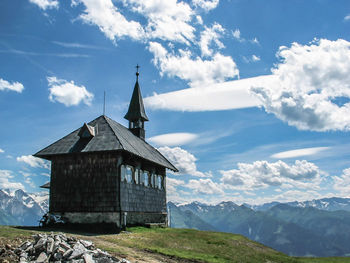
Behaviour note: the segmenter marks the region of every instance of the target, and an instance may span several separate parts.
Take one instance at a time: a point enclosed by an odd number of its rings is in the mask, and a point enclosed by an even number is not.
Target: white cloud
[[[23,177],[27,178],[26,177],[34,176],[36,175],[28,172],[20,171],[18,172],[23,175]]]
[[[166,181],[167,193],[172,194],[176,193],[177,191],[176,187],[179,186],[184,186],[185,184],[186,183],[182,180],[178,180],[178,179],[171,178],[167,176],[166,179]]]
[[[289,186],[301,188],[309,188],[318,189],[322,180],[321,176],[325,174],[315,164],[305,161],[296,160],[294,165],[288,165],[282,161],[278,161],[274,163],[270,163],[266,161],[257,161],[253,163],[238,163],[238,169],[234,169],[225,171],[221,170],[220,172],[222,175],[221,182],[230,189],[251,190],[255,190],[261,188],[266,188],[270,186],[276,186],[280,187],[287,186],[289,189]]]
[[[4,90],[8,90],[15,91],[20,93],[22,92],[24,88],[23,84],[19,83],[20,82],[15,82],[11,83],[1,78],[0,79],[0,91]]]
[[[102,32],[106,35],[106,37],[113,41],[127,36],[134,40],[141,40],[146,35],[140,23],[133,21],[129,21],[122,15],[118,9],[111,0],[102,0],[98,1],[92,0],[79,0],[73,2],[73,6],[77,5],[79,1],[79,3],[83,3],[86,7],[83,14],[80,15],[80,18],[85,22],[93,25],[97,25]]]
[[[219,3],[219,0],[192,0],[193,5],[199,7],[203,9],[207,12],[211,10],[216,8]]]
[[[110,0],[102,0],[98,1],[90,0],[74,0],[71,6],[75,6],[82,2],[86,8],[80,18],[87,23],[98,26],[101,31],[110,39],[115,41],[124,37],[128,37],[134,40],[143,42],[148,39],[159,39],[184,43],[189,45],[194,38],[195,29],[190,23],[195,14],[191,8],[187,3],[174,0],[163,1],[153,0],[135,1],[137,0],[124,0],[120,2],[129,10],[142,16],[147,20],[144,26],[139,21],[128,21],[119,8]]]
[[[30,2],[37,5],[38,6],[43,10],[50,9],[54,9],[52,8],[58,9],[59,6],[59,2],[56,0],[29,0],[29,2]]]
[[[199,87],[194,88],[190,88],[172,92],[160,94],[155,94],[152,96],[144,99],[145,104],[148,108],[179,111],[208,111],[227,110],[252,107],[256,107],[262,104],[260,100],[253,96],[249,91],[250,87],[258,85],[270,85],[270,83],[274,81],[274,77],[270,75],[271,76],[263,76],[252,78],[232,81]]]
[[[137,0],[123,0],[124,4],[131,7],[132,10],[144,16],[147,20],[147,25],[145,29],[147,39],[153,39],[158,38],[163,40],[174,41],[189,44],[194,38],[194,34],[195,28],[190,23],[194,15],[193,11],[187,3],[174,0],[161,1],[157,0],[145,0],[141,1]]]
[[[79,86],[75,85],[73,81],[69,82],[65,80],[61,79],[57,79],[56,77],[47,77],[48,83],[50,87],[49,90],[50,91],[49,98],[52,102],[56,101],[62,103],[66,106],[73,106],[77,105],[81,102],[85,103],[86,105],[90,105],[94,95],[86,90],[85,86]]]
[[[30,177],[26,177],[25,179],[25,183],[27,183],[30,187],[35,188],[36,188],[36,186],[32,179]]]
[[[153,62],[159,69],[161,75],[165,74],[171,77],[178,77],[189,82],[190,86],[208,85],[213,83],[222,82],[229,78],[232,78],[239,75],[238,69],[231,57],[217,53],[209,60],[202,60],[200,57],[192,58],[190,51],[179,50],[179,55],[168,53],[166,49],[160,44],[156,42],[150,42],[149,46],[149,50],[154,56]]]
[[[68,42],[52,41],[52,43],[66,48],[73,48],[90,49],[105,50],[109,50],[106,48],[102,47],[93,45],[78,43],[72,42]]]
[[[157,149],[179,170],[178,175],[189,175],[199,177],[210,177],[212,173],[204,173],[197,170],[196,163],[195,163],[197,159],[196,159],[194,155],[179,147],[169,148],[171,147],[164,146],[166,147],[161,147]]]
[[[336,41],[321,39],[313,42],[308,45],[301,45],[294,42],[290,48],[285,47],[281,47],[277,54],[280,59],[280,63],[272,70],[273,74],[277,79],[276,83],[266,86],[256,86],[252,90],[261,100],[266,111],[274,114],[280,119],[302,130],[326,131],[331,130],[337,130],[350,131],[350,62],[350,42],[340,39]]]
[[[344,18],[344,21],[349,21],[350,19],[350,13],[348,16],[347,14]]]
[[[185,185],[187,186],[185,187],[192,189],[195,194],[206,194],[210,195],[219,194],[223,194],[224,192],[217,183],[214,182],[210,179],[201,179],[197,180],[189,180],[189,183]]]
[[[199,45],[201,49],[202,56],[212,56],[213,52],[214,51],[210,48],[211,42],[215,43],[218,49],[221,49],[225,47],[223,43],[219,40],[225,30],[224,29],[220,24],[216,23],[214,23],[212,27],[207,28],[205,25],[205,29],[201,32]]]
[[[338,193],[338,195],[343,196],[349,196],[350,194],[350,168],[346,168],[348,169],[344,169],[342,175],[340,176],[334,176],[333,179],[333,183],[334,181],[333,187]]]
[[[12,182],[8,179],[11,179],[15,176],[13,176],[11,171],[7,170],[0,170],[0,188],[5,189],[20,189],[24,190],[24,187],[22,183],[14,182]]]
[[[148,139],[148,141],[155,144],[159,146],[180,146],[188,143],[198,138],[198,134],[188,133],[170,133],[168,134],[164,134],[156,136],[154,136]]]
[[[241,42],[245,41],[243,40],[245,39],[241,38],[241,33],[239,29],[234,29],[236,30],[232,32],[232,36],[237,40]]]
[[[252,59],[253,62],[256,62],[261,60],[260,57],[253,54],[251,59]]]
[[[251,43],[259,45],[260,44],[257,38],[256,37],[251,40],[250,41]]]
[[[48,161],[35,157],[31,155],[24,155],[19,157],[18,157],[15,159],[19,162],[23,162],[34,168],[41,168],[50,169],[50,165],[49,165]]]
[[[330,147],[313,147],[311,148],[305,148],[292,150],[281,152],[271,155],[272,158],[281,159],[290,158],[294,158],[298,157],[314,155],[319,153],[320,152],[330,149]]]
[[[4,150],[0,148],[0,153],[4,153],[5,151]]]

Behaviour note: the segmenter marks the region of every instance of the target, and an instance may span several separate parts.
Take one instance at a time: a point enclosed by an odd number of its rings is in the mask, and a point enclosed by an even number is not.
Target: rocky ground
[[[18,238],[14,240],[13,244],[3,244],[0,248],[0,258],[1,262],[21,262],[25,263],[34,262],[38,263],[51,262],[83,263],[128,263],[129,261],[125,259],[119,259],[112,255],[95,247],[95,245],[90,241],[88,241],[71,236],[67,236],[64,234],[34,234],[32,240],[27,240],[19,244],[22,240]]]
[[[88,263],[92,262],[99,263],[112,263],[116,262],[135,263],[157,263],[161,262],[170,263],[180,262],[184,263],[191,262],[197,262],[199,261],[185,260],[167,256],[149,251],[142,250],[120,246],[116,243],[112,243],[97,236],[89,236],[87,241],[87,236],[71,235],[67,235],[60,233],[54,233],[48,234],[42,233],[33,235],[29,239],[22,236],[14,238],[10,238],[0,237],[0,263],[25,262],[31,263],[36,262],[55,262]],[[108,253],[96,247],[112,249],[113,252]],[[127,232],[119,234],[121,239],[124,236],[128,236]]]

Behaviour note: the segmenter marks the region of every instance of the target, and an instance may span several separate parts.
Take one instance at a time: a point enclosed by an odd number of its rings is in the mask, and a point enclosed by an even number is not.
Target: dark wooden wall
[[[57,156],[52,158],[51,172],[50,205],[50,212],[120,212],[129,212],[156,213],[155,218],[166,215],[166,189],[159,189],[151,187],[146,187],[140,184],[120,182],[120,165],[125,164],[142,169],[146,169],[150,172],[156,172],[164,177],[164,187],[165,185],[165,168],[146,161],[142,159],[120,152],[112,153],[85,153]],[[159,219],[151,219],[150,222],[155,222]],[[139,223],[144,223],[142,219]]]
[[[121,182],[121,207],[122,211],[133,212],[155,212],[160,213],[158,212],[166,213],[166,191],[149,187],[146,187],[142,185],[130,184],[131,183]]]
[[[50,212],[112,212],[119,211],[119,195],[118,191],[119,187],[118,160],[121,157],[114,153],[83,153],[61,156],[56,156],[52,159],[50,191]]]

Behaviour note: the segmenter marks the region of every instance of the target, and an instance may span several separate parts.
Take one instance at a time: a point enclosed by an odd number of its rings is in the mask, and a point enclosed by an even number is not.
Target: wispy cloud
[[[350,19],[350,14],[349,14],[344,17],[344,21],[349,21]]]
[[[108,50],[108,49],[103,47],[92,45],[77,43],[71,42],[73,43],[68,42],[52,41],[52,43],[66,48],[74,48],[89,49],[104,50]]]
[[[270,75],[257,77],[246,79],[231,81],[195,88],[190,88],[172,92],[160,94],[154,94],[153,96],[145,98],[145,105],[150,108],[154,109],[158,109],[178,111],[206,111],[229,110],[242,108],[257,107],[262,103],[248,91],[253,86],[269,85],[269,83],[274,81],[274,77]]]
[[[187,144],[193,141],[198,138],[198,134],[188,133],[167,133],[169,134],[165,134],[154,136],[148,139],[148,141],[155,144],[159,146],[179,146]]]
[[[0,50],[0,53],[10,53],[19,55],[34,56],[50,56],[54,57],[71,58],[88,58],[92,56],[86,54],[72,53],[40,53],[28,51],[26,51],[15,49],[8,49],[6,50]]]
[[[326,150],[330,149],[330,147],[314,147],[310,148],[305,148],[292,150],[280,152],[275,154],[271,155],[271,158],[282,159],[291,158],[295,158],[299,157],[306,156],[314,155]]]
[[[4,150],[0,148],[0,153],[4,153],[5,151]]]

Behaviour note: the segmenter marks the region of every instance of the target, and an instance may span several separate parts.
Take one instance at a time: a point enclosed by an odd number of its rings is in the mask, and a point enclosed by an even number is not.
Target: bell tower
[[[126,119],[129,121],[129,130],[136,136],[144,140],[145,140],[145,135],[144,122],[149,120],[145,112],[143,101],[138,81],[139,75],[139,70],[140,66],[138,64],[136,67],[137,71],[136,72],[136,81],[131,99],[128,111],[124,117]]]

